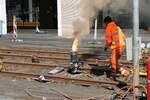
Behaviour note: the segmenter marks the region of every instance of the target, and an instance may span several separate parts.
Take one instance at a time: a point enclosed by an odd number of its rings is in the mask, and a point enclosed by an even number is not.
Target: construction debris
[[[91,54],[91,52],[87,52],[86,50],[86,54],[91,56],[86,56],[82,57],[85,53],[80,53],[78,50],[77,54],[72,55],[70,54],[70,50],[68,51],[62,52],[46,50],[30,50],[26,49],[18,50],[20,49],[13,50],[10,49],[2,50],[0,48],[0,52],[5,59],[4,64],[6,66],[8,73],[5,73],[4,70],[0,74],[1,76],[5,76],[24,78],[30,79],[35,78],[33,79],[41,83],[48,82],[46,85],[50,83],[52,83],[56,84],[60,82],[61,84],[64,83],[65,85],[74,84],[86,87],[93,87],[95,86],[101,89],[104,89],[110,92],[114,92],[115,91],[113,87],[109,86],[109,85],[113,84],[115,87],[118,82],[112,80],[107,77],[105,72],[104,71],[102,76],[100,72],[101,71],[106,70],[110,67],[106,65],[105,64],[108,64],[109,60],[105,59],[111,54],[107,55],[102,53],[96,52],[93,53],[95,54]],[[82,73],[78,74],[70,74],[66,73],[67,68],[70,67],[70,62],[72,62],[72,66],[80,66],[79,61],[80,63],[79,57],[84,63],[84,68],[80,67],[79,70]],[[123,59],[121,65],[128,69],[131,68],[128,66],[132,66],[132,62],[128,62]],[[143,56],[147,55],[148,57],[149,53],[149,49],[147,48],[147,44],[143,44]],[[126,83],[132,84],[131,82],[132,80],[129,82],[124,79],[120,76],[117,79]],[[98,74],[100,75],[95,75],[95,73],[90,73],[91,69],[93,71],[99,71]],[[145,68],[144,70],[140,70],[140,71],[143,75],[146,74]],[[96,68],[90,66],[92,64],[96,64],[101,66],[97,66],[96,67]],[[100,87],[105,84],[109,84],[107,88]],[[104,99],[105,97],[107,100],[107,96],[103,97],[100,96],[100,99]],[[33,62],[37,62],[39,63],[31,63],[31,59],[32,61]],[[92,97],[98,98],[99,96],[94,96]],[[118,94],[114,94],[113,97],[114,97]],[[48,99],[49,98],[44,98],[45,96],[42,98],[44,99]],[[14,72],[10,74],[12,75],[7,75],[11,73],[9,72]],[[95,57],[99,57],[101,59],[99,59]],[[142,64],[143,66],[143,62],[139,62]],[[111,95],[110,93],[110,99],[112,96]],[[37,54],[32,54],[35,52]],[[7,59],[12,59],[8,61]],[[58,65],[62,65],[58,67],[57,68]],[[102,67],[104,64],[105,65],[106,66]],[[98,50],[100,49],[102,48],[98,48]],[[32,81],[36,83],[38,82]],[[42,85],[39,83],[38,83],[38,84]],[[146,59],[141,59],[144,60]],[[126,64],[127,66],[124,65]],[[17,69],[19,70],[14,70]],[[143,82],[142,80],[141,83]]]
[[[38,54],[33,54],[32,57],[32,63],[40,63],[40,58],[36,55]]]
[[[52,70],[47,73],[49,74],[55,74],[60,73],[64,71],[64,68],[62,67],[57,67]]]
[[[34,80],[41,82],[45,82],[43,83],[48,82],[50,82],[44,77],[46,76],[41,75],[37,78],[34,78]]]

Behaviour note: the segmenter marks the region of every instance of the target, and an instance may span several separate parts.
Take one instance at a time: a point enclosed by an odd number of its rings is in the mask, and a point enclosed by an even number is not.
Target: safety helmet
[[[108,16],[104,18],[104,23],[108,23],[112,22],[112,18],[109,16]]]

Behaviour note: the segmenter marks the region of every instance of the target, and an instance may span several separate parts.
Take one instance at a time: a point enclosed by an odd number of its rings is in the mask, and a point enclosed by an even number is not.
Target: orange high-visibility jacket
[[[112,49],[119,47],[122,47],[126,45],[125,41],[126,39],[126,37],[122,31],[121,28],[116,25],[115,22],[112,22],[108,24],[106,28],[105,41],[106,39],[106,46],[111,48]]]

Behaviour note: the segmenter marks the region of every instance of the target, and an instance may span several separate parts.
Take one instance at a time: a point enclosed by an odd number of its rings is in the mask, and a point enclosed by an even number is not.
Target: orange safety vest
[[[108,24],[106,28],[106,32],[105,39],[107,47],[112,49],[125,46],[127,44],[125,43],[126,37],[119,26],[116,25],[115,22],[112,22]]]

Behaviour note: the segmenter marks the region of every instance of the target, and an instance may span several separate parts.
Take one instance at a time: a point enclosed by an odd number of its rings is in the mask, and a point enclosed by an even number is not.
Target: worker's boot
[[[109,69],[108,71],[107,69],[107,76],[108,78],[113,77],[118,77],[118,72],[115,68],[114,70],[110,64],[108,65]]]
[[[111,76],[116,77],[120,76],[119,75],[119,74],[118,70],[111,69]]]
[[[122,76],[127,77],[129,76],[129,72],[125,69],[121,67],[120,67],[118,71],[119,71]]]
[[[120,73],[118,73],[118,71],[111,68],[110,69],[107,73],[107,78],[109,78],[114,81],[118,80],[117,79],[118,76],[119,78]]]

